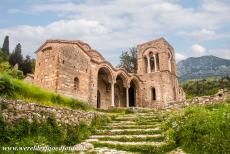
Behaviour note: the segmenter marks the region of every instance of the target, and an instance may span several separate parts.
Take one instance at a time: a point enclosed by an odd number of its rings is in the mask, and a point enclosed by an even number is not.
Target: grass
[[[178,146],[182,147],[185,152],[193,154],[202,153],[216,154],[217,153],[230,153],[230,146],[229,148],[230,140],[230,103],[223,103],[225,104],[212,105],[205,107],[201,107],[195,106],[186,108],[179,111],[175,111],[168,114],[165,118],[165,123],[163,127],[167,130],[168,136],[175,141]]]
[[[69,98],[53,93],[35,86],[31,84],[25,82],[21,80],[15,79],[7,75],[1,75],[0,73],[0,96],[12,99],[19,99],[23,100],[27,102],[35,102],[43,105],[54,106],[65,107],[74,109],[87,110],[94,110],[91,106],[84,102]]]

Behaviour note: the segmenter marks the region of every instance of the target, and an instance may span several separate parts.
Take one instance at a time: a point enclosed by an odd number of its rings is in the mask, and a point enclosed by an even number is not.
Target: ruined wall
[[[69,124],[71,125],[78,124],[81,122],[85,122],[84,123],[90,124],[93,118],[97,115],[99,115],[99,113],[81,111],[79,110],[75,110],[63,108],[59,108],[41,105],[34,103],[26,103],[22,101],[18,100],[7,100],[3,98],[0,98],[0,101],[1,107],[3,103],[6,107],[1,111],[5,120],[9,122],[13,122],[18,120],[22,118],[29,119],[27,120],[31,121],[35,118],[39,120],[46,120],[49,116],[54,115],[58,123]]]
[[[181,108],[193,105],[201,105],[199,106],[205,105],[209,105],[221,103],[229,99],[230,99],[230,91],[228,91],[220,90],[218,93],[212,96],[208,96],[196,97],[192,99],[183,100],[183,101],[174,102],[170,102],[166,104],[164,105],[166,106],[159,106],[156,108],[173,109]]]

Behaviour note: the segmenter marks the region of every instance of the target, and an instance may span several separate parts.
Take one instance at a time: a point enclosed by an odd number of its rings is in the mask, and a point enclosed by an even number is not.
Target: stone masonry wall
[[[196,97],[192,99],[188,99],[184,101],[177,102],[173,102],[167,103],[164,107],[164,109],[174,109],[181,108],[193,105],[209,105],[221,103],[225,101],[230,98],[230,91],[220,90],[218,93],[212,96],[208,96]]]
[[[90,124],[92,120],[98,113],[75,110],[70,109],[53,107],[41,105],[33,103],[26,103],[20,100],[7,100],[3,98],[0,98],[0,104],[5,104],[7,108],[3,108],[2,112],[3,116],[7,122],[11,122],[12,123],[22,118],[27,118],[30,122],[35,118],[40,121],[42,120],[46,120],[49,116],[54,115],[58,123],[74,125],[83,122],[87,124]]]

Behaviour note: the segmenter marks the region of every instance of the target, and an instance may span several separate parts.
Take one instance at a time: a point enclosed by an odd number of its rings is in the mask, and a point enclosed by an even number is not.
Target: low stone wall
[[[218,93],[213,96],[208,96],[196,97],[192,99],[188,99],[184,101],[178,102],[174,102],[166,103],[168,104],[163,107],[166,109],[172,109],[181,108],[193,105],[208,105],[220,103],[226,101],[230,96],[230,92],[228,91],[222,90],[221,89]]]
[[[75,110],[70,109],[53,107],[41,105],[34,103],[26,103],[20,100],[9,100],[2,98],[0,98],[0,103],[2,107],[1,111],[3,115],[3,116],[7,122],[14,122],[22,118],[25,118],[31,121],[35,118],[40,121],[41,120],[45,120],[50,116],[54,115],[58,123],[74,125],[84,121],[86,124],[90,124],[92,120],[98,113]]]

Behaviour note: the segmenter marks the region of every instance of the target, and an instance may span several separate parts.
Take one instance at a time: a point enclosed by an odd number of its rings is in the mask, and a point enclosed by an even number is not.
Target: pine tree
[[[8,57],[9,53],[9,36],[5,36],[2,48],[2,50]]]
[[[22,44],[18,43],[15,48],[15,49],[11,55],[9,57],[9,64],[10,62],[11,66],[15,66],[17,63],[19,67],[20,69],[20,67],[23,62],[23,58],[21,50],[21,45]]]
[[[22,70],[24,75],[26,75],[28,73],[32,73],[32,61],[29,55],[27,55],[25,60],[23,62],[20,67],[20,70]]]

